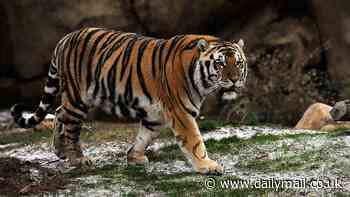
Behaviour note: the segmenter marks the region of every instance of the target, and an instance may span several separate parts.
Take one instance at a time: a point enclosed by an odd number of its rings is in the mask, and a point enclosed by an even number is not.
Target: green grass
[[[65,175],[70,178],[93,175],[99,175],[105,178],[109,179],[109,181],[104,181],[103,184],[110,185],[117,182],[130,187],[134,188],[135,193],[126,193],[127,196],[139,195],[136,191],[142,191],[149,192],[160,191],[164,193],[168,196],[213,196],[211,195],[220,196],[246,196],[246,194],[253,196],[260,196],[268,193],[270,190],[261,189],[245,188],[234,189],[230,188],[221,188],[219,182],[223,180],[238,180],[237,178],[231,177],[210,177],[215,179],[217,183],[216,189],[207,189],[205,186],[205,180],[209,178],[208,176],[200,175],[193,173],[186,173],[171,175],[160,175],[147,173],[143,167],[124,167],[116,165],[109,165],[101,168],[85,171],[75,170]],[[85,187],[95,187],[95,185],[85,185]]]
[[[293,139],[297,140],[302,139],[307,137],[311,137],[327,135],[329,134],[320,133],[318,134],[307,134],[303,133],[301,134],[293,134],[277,136],[278,135],[258,135],[252,138],[253,139],[246,140],[238,139],[237,137],[227,138],[219,141],[219,142],[215,140],[209,140],[205,143],[208,150],[207,151],[220,153],[229,151],[232,154],[237,154],[239,150],[243,149],[248,146],[255,145],[259,145],[270,144],[277,141],[285,139]]]
[[[199,126],[199,129],[203,131],[211,130],[229,126],[231,127],[235,127],[239,126],[238,124],[232,121],[218,120],[213,120],[207,119],[209,120],[198,120],[197,122]]]
[[[166,161],[181,160],[185,160],[185,158],[179,147],[176,145],[172,145],[167,147],[162,148],[159,152],[155,153],[151,153],[147,155],[150,160],[155,161]]]
[[[318,151],[310,151],[305,153],[304,153],[297,155],[296,155],[289,157],[285,157],[279,158],[272,160],[260,160],[256,159],[252,160],[248,160],[239,164],[239,168],[263,172],[277,172],[296,171],[301,169],[305,170],[305,168],[311,169],[314,168],[318,168],[320,162],[322,158],[321,153]],[[312,164],[311,166],[309,165]]]
[[[287,144],[278,142],[283,140],[302,141],[310,141],[319,138],[333,138],[349,134],[347,129],[340,129],[330,133],[306,134],[291,134],[278,136],[274,135],[257,135],[251,139],[245,140],[239,139],[235,137],[224,139],[220,141],[210,140],[205,143],[209,153],[213,153],[238,155],[239,161],[236,167],[241,170],[253,172],[284,172],[304,170],[312,170],[316,168],[320,168],[321,163],[330,157],[333,147],[323,147],[317,150],[311,150],[291,153],[289,146]],[[82,186],[88,188],[95,188],[105,187],[107,190],[114,185],[121,185],[132,188],[133,190],[122,195],[125,196],[141,196],[143,191],[147,193],[160,192],[170,196],[212,196],[267,196],[272,193],[285,195],[284,191],[275,191],[267,189],[255,189],[251,188],[231,189],[224,189],[217,187],[212,190],[205,189],[204,182],[208,176],[204,176],[193,173],[183,173],[168,175],[147,172],[144,167],[139,166],[133,167],[127,167],[122,164],[113,164],[89,169],[75,169],[64,174],[67,178],[72,179],[80,177],[99,175],[103,178],[102,182],[94,183],[88,183]],[[48,141],[51,135],[51,131],[32,131],[28,132],[0,136],[0,144],[16,143],[27,144]],[[88,131],[83,131],[81,137],[84,142],[91,142],[106,141],[115,139],[122,140],[135,132],[134,130],[120,129],[101,131],[94,132]],[[147,155],[151,161],[160,161],[164,162],[178,160],[186,160],[177,144],[169,147],[162,148],[159,152],[153,153]],[[280,144],[271,150],[281,152],[281,156],[274,159],[256,159],[256,153],[263,150],[258,147],[268,147],[275,144]],[[222,121],[206,120],[199,123],[201,129],[207,130],[234,125],[232,122]],[[223,176],[219,177],[213,177],[217,182],[228,179],[235,180],[240,180],[236,177],[230,177]],[[169,129],[162,132],[162,137],[168,137],[173,135]],[[255,147],[258,149],[254,152],[250,153],[245,151]],[[335,149],[341,150],[343,148],[338,145]],[[347,170],[350,167],[348,166],[338,169],[343,169]],[[342,163],[336,163],[335,166],[344,164]],[[286,194],[295,194],[291,191]],[[337,196],[342,196],[342,193],[338,193]]]
[[[272,190],[247,188],[235,189],[224,189],[218,188],[213,190],[209,190],[204,187],[204,180],[208,177],[192,173],[186,173],[171,175],[160,175],[152,173],[147,173],[143,167],[128,167],[116,165],[108,165],[103,167],[83,172],[71,172],[68,176],[75,177],[93,175],[98,175],[113,180],[124,180],[120,183],[133,187],[150,192],[154,191],[161,191],[170,196],[179,196],[185,193],[189,196],[210,196],[214,195],[225,196],[245,196],[248,194],[252,196],[263,196],[273,191]],[[262,160],[246,158],[245,162],[240,162],[237,167],[249,170],[265,172],[278,172],[305,169],[319,168],[317,163],[321,162],[323,158],[319,150],[315,150],[292,156],[279,158],[272,160]],[[282,136],[266,135],[258,136],[249,140],[241,140],[235,137],[226,139],[219,142],[214,140],[209,140],[206,144],[209,152],[236,154],[241,150],[245,150],[246,146],[269,144],[279,140],[282,140],[287,138],[296,140],[307,137],[311,137],[319,135],[303,134],[297,134],[295,135],[288,135]],[[148,155],[150,160],[155,161],[166,161],[178,159],[185,160],[184,156],[177,146],[173,145],[162,149],[157,155]],[[230,177],[214,177],[218,181],[227,179]],[[282,145],[280,149],[288,151],[288,147]],[[114,181],[108,181],[104,184],[110,184]],[[315,163],[315,165],[309,165],[309,163]],[[235,180],[231,176],[230,180]]]
[[[42,130],[44,131],[29,131],[18,133],[9,134],[5,134],[0,136],[0,145],[15,143],[17,143],[23,145],[36,143],[48,140],[51,136],[51,132],[47,130]]]

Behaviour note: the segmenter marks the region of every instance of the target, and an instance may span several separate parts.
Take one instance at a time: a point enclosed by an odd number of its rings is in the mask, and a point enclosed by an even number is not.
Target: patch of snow
[[[304,178],[308,179],[317,178],[322,180],[342,178],[343,187],[342,191],[350,192],[350,181],[348,170],[348,165],[344,170],[343,164],[348,164],[350,161],[350,136],[341,136],[332,138],[325,136],[308,136],[301,138],[286,138],[261,144],[252,144],[239,150],[233,154],[228,150],[224,153],[209,153],[209,156],[225,167],[225,176],[233,177],[238,177],[245,180],[270,179],[300,179]],[[75,179],[78,183],[68,187],[66,190],[59,191],[58,195],[97,196],[123,194],[132,192],[134,188],[124,185],[120,182],[113,182],[108,185],[102,183],[111,181],[99,176],[88,176]],[[321,161],[316,161],[314,168],[301,169],[294,171],[283,171],[273,172],[273,170],[267,172],[241,167],[242,162],[261,160],[271,160],[286,159],[306,153],[318,150],[321,154]],[[247,126],[238,128],[221,128],[214,131],[203,134],[204,140],[214,139],[219,141],[226,138],[235,137],[243,140],[247,140],[259,135],[274,135],[311,134],[324,133],[319,131],[272,128],[264,127],[251,127]],[[126,152],[130,144],[123,142],[107,142],[99,144],[88,144],[84,150],[84,154],[93,160],[96,166],[101,167],[111,164],[126,167]],[[58,159],[51,150],[48,143],[29,145],[22,147],[3,151],[2,155],[18,158],[25,161],[35,161],[41,163],[43,166],[55,169],[59,169],[63,166],[64,162]],[[172,161],[159,161],[155,162],[151,161],[145,168],[147,173],[152,173],[166,175],[189,173],[193,172],[192,168],[186,161],[174,160]],[[158,140],[147,149],[156,152],[161,149],[175,144],[175,139],[171,140]],[[307,192],[314,192],[318,195],[329,190],[320,190],[318,191],[307,188]],[[13,144],[0,146],[0,149],[5,149],[16,146]],[[343,174],[345,177],[338,177]],[[308,168],[308,163],[304,165]]]
[[[8,144],[0,145],[0,150],[2,150],[12,148],[19,146],[19,143],[10,143],[12,144]]]
[[[150,162],[146,167],[146,171],[149,173],[154,173],[167,175],[178,174],[194,172],[191,166],[184,161],[176,160],[168,162]]]
[[[11,112],[8,110],[4,111],[0,111],[0,122],[2,123],[6,123],[12,121],[12,119]]]

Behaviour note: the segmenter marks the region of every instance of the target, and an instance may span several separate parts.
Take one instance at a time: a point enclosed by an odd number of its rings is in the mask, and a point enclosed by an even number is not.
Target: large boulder
[[[299,121],[295,127],[297,129],[307,129],[318,130],[325,126],[325,125],[334,123],[335,122],[332,117],[330,113],[332,109],[332,107],[328,105],[321,103],[316,103],[312,105],[311,105],[305,112],[303,116]]]
[[[16,0],[12,1],[0,1],[0,37],[2,45],[0,49],[0,64],[2,67],[0,71],[0,91],[4,92],[4,96],[2,105],[8,105],[17,100],[38,102],[47,73],[52,52],[58,41],[66,34],[70,32],[86,26],[96,26],[117,29],[121,29],[127,31],[140,31],[139,26],[127,18],[121,9],[120,2],[112,0],[102,0],[97,2],[92,0],[81,1],[59,0],[46,1],[36,0]]]

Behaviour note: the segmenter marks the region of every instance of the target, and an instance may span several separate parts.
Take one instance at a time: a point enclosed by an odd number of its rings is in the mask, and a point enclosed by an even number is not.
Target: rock
[[[138,26],[124,15],[121,10],[120,1],[108,0],[102,0],[97,3],[91,0],[81,1],[51,1],[43,3],[41,0],[27,0],[25,1],[17,0],[0,3],[0,12],[3,8],[5,14],[4,18],[8,20],[6,33],[2,37],[12,36],[6,43],[8,54],[16,54],[11,63],[13,64],[19,77],[26,79],[30,79],[42,75],[46,75],[52,52],[58,41],[66,34],[85,26],[97,26],[125,30],[138,30]]]
[[[337,121],[338,120],[342,120],[340,119],[346,118],[346,114],[348,116],[350,109],[350,101],[348,100],[343,100],[345,101],[340,101],[335,104],[330,112],[331,115],[333,119]]]
[[[350,129],[350,122],[342,121],[337,121],[336,123],[328,124],[322,127],[321,129],[322,131],[326,131],[329,132],[338,130],[342,129],[342,130],[346,129]]]
[[[330,114],[331,109],[332,111],[332,107],[328,105],[321,103],[315,103],[308,108],[301,119],[294,128],[299,129],[305,129],[318,130],[320,129],[327,124],[334,123],[334,121],[331,115]]]

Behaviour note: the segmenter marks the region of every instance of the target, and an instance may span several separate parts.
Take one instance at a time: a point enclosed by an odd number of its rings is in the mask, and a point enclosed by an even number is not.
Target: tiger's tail
[[[22,112],[24,109],[22,105],[18,104],[14,105],[11,109],[11,114],[14,120],[19,127],[26,128],[30,128],[34,127],[42,121],[46,116],[49,110],[51,109],[55,99],[60,90],[60,81],[58,72],[58,68],[56,65],[54,60],[52,60],[51,63],[48,74],[48,77],[44,88],[44,92],[42,98],[38,107],[35,112],[26,114]]]

